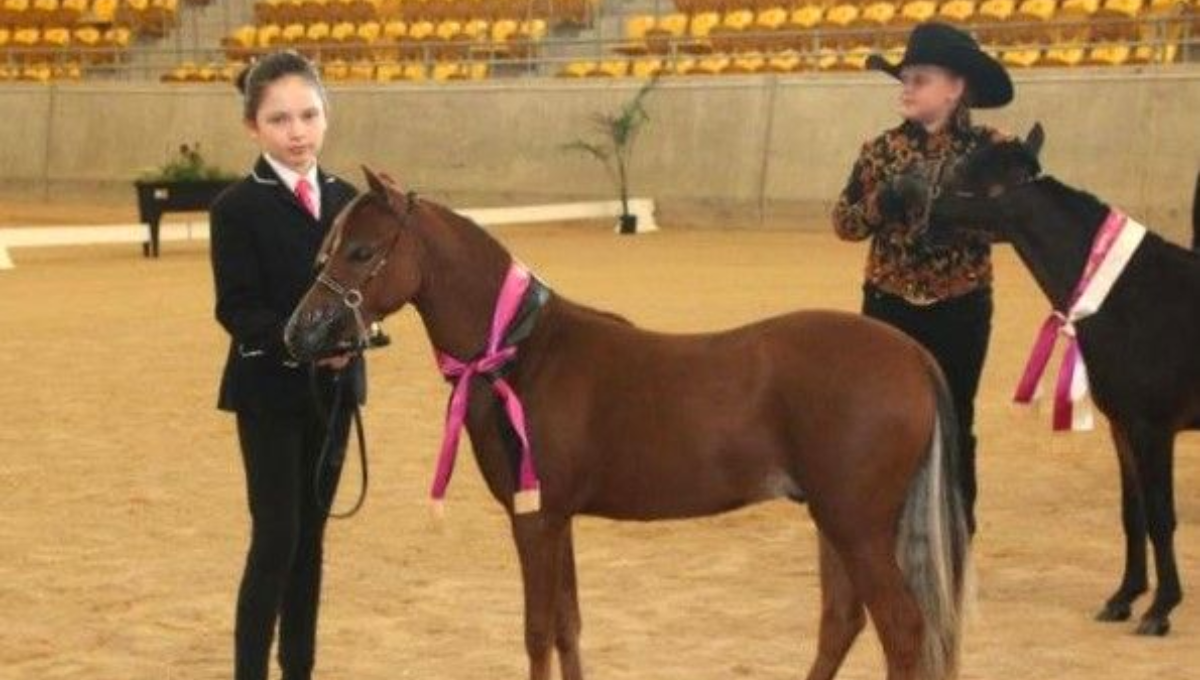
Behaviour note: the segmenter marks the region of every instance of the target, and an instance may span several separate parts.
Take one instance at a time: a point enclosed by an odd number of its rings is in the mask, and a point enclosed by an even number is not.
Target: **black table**
[[[159,257],[159,244],[160,222],[163,215],[169,212],[190,212],[207,211],[215,199],[224,189],[232,184],[233,180],[205,180],[201,181],[167,182],[163,181],[136,181],[135,186],[137,191],[139,215],[140,221],[147,224],[149,229],[149,239],[143,246],[143,254],[147,257]]]

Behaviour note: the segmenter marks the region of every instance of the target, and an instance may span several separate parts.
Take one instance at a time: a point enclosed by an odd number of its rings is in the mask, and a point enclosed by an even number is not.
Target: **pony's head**
[[[285,328],[284,340],[291,354],[298,360],[307,361],[348,350],[366,347],[371,324],[398,310],[416,295],[421,285],[422,248],[414,224],[419,205],[414,195],[401,193],[389,176],[363,167],[369,191],[358,196],[341,211],[325,240],[316,261],[318,277],[294,311]]]
[[[932,206],[931,223],[935,229],[954,224],[971,224],[987,230],[997,237],[1005,237],[1004,229],[1009,220],[1005,210],[1005,195],[1031,184],[1042,174],[1039,155],[1045,139],[1044,131],[1040,123],[1035,123],[1025,139],[1013,138],[981,146],[946,168],[940,179]]]

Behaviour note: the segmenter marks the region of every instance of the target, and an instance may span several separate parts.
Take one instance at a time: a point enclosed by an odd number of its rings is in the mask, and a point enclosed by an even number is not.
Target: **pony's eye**
[[[370,260],[373,254],[373,250],[368,246],[359,246],[353,249],[350,254],[350,258],[352,261],[361,263]]]

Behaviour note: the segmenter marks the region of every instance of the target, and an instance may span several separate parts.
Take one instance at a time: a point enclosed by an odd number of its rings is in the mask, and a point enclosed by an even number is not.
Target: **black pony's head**
[[[1046,137],[1040,123],[1035,123],[1025,139],[1013,138],[984,145],[954,163],[943,172],[936,191],[937,197],[932,206],[931,223],[935,228],[950,228],[946,225],[971,225],[988,230],[1001,239],[1006,235],[1002,231],[1007,220],[1004,208],[1007,202],[1000,200],[1008,193],[1030,184],[1042,174],[1039,155]]]

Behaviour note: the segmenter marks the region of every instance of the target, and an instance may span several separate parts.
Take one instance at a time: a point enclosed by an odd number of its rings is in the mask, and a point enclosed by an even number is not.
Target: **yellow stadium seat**
[[[114,21],[116,12],[118,8],[118,0],[94,0],[92,4],[90,13],[92,18],[98,23],[111,23]]]
[[[758,49],[769,52],[784,48],[790,42],[785,38],[779,35],[788,23],[789,17],[788,9],[782,6],[772,6],[758,12],[755,17],[753,25],[750,30],[757,34],[753,41]]]
[[[752,42],[742,37],[754,24],[755,15],[751,10],[743,9],[727,13],[718,26],[713,27],[710,36],[714,51],[727,52],[744,51],[752,48]],[[699,66],[703,69],[703,63]]]
[[[0,16],[4,17],[2,23],[9,24],[15,29],[27,26],[36,22],[32,17],[32,13],[30,9],[30,0],[3,0],[0,4]]]
[[[721,15],[716,12],[703,12],[692,16],[688,29],[688,39],[679,47],[682,51],[695,54],[702,54],[711,52],[713,47],[710,37],[714,29],[721,24]],[[671,63],[666,71],[676,76],[685,74],[679,70],[680,66],[678,62]],[[693,59],[691,63],[684,64],[688,68],[692,68],[695,64]]]
[[[55,64],[52,68],[52,78],[61,81],[77,81],[82,79],[82,69],[80,63],[76,61],[68,61]]]
[[[1132,55],[1133,50],[1130,45],[1122,43],[1106,43],[1092,47],[1083,63],[1089,66],[1119,66],[1127,63]]]
[[[1083,62],[1087,54],[1087,47],[1082,43],[1077,44],[1071,44],[1057,45],[1046,49],[1037,65],[1039,66],[1064,68],[1077,66]]]
[[[283,26],[276,24],[268,24],[270,25],[260,26],[257,32],[256,43],[259,48],[268,48],[279,42],[283,42]]]
[[[647,79],[663,73],[665,66],[662,59],[658,57],[647,57],[634,60],[630,69],[630,75],[635,78]]]
[[[962,24],[969,23],[974,18],[976,11],[976,4],[975,0],[950,0],[939,7],[937,13],[937,18],[943,21],[950,23]]]
[[[294,23],[284,26],[278,38],[279,42],[289,45],[294,45],[299,43],[305,38],[306,32],[306,25],[298,23]]]
[[[13,46],[17,48],[28,49],[37,46],[41,38],[41,33],[40,29],[33,27],[24,27],[14,30],[11,41]]]
[[[129,46],[132,36],[132,32],[128,27],[120,26],[116,26],[105,31],[102,40],[108,46],[120,49],[125,49]]]
[[[1100,0],[1061,0],[1057,13],[1060,18],[1083,16],[1088,18],[1100,8]]]
[[[1016,10],[1016,4],[1015,0],[984,0],[979,4],[976,19],[982,22],[1000,22],[1009,21],[1013,16]]]
[[[893,23],[900,25],[910,25],[920,23],[931,20],[937,15],[938,9],[938,3],[933,0],[910,0],[901,5]]]
[[[1030,47],[1023,48],[1014,48],[1005,50],[1001,53],[1000,59],[1003,64],[1008,67],[1023,68],[1035,66],[1039,61],[1041,57],[1041,50]]]
[[[239,74],[246,68],[246,64],[237,60],[232,60],[224,63],[219,70],[218,79],[227,82],[233,82]]]
[[[728,55],[709,55],[698,60],[693,68],[689,71],[689,75],[719,75],[728,69],[732,64],[732,58]]]
[[[672,42],[680,42],[687,33],[691,18],[685,14],[679,12],[667,14],[658,18],[653,25],[645,34],[645,40],[650,52],[658,54],[665,54],[671,51]]]
[[[376,65],[373,60],[359,59],[350,63],[347,75],[347,79],[351,81],[362,82],[367,82],[375,80],[376,75],[375,73]]]
[[[756,52],[747,52],[733,57],[732,62],[722,73],[731,75],[738,74],[750,74],[759,73],[765,70],[767,66],[767,59],[762,53]]]
[[[811,3],[806,3],[798,6],[791,10],[786,26],[790,30],[804,31],[812,29],[818,26],[824,18],[825,10],[823,4]]]
[[[861,12],[861,7],[856,4],[843,2],[832,7],[826,12],[822,21],[822,25],[828,28],[837,29],[845,28],[852,25],[858,19]]]
[[[45,63],[38,63],[25,66],[20,71],[18,79],[24,81],[45,83],[50,81],[52,76],[52,69],[50,65]]]
[[[777,73],[791,73],[804,70],[806,65],[799,52],[792,50],[784,51],[769,55],[765,69],[767,71]]]
[[[559,77],[572,78],[584,78],[591,74],[596,68],[596,61],[582,60],[584,61],[575,61],[567,63],[557,74]]]
[[[622,59],[614,60],[610,59],[608,60],[602,60],[597,63],[596,67],[589,75],[589,77],[599,77],[620,78],[626,76],[629,72],[629,62]]]
[[[44,28],[41,38],[41,44],[47,48],[60,49],[68,47],[71,41],[71,36],[70,29],[62,26]]]
[[[59,4],[58,0],[32,0],[28,9],[28,18],[34,23],[41,25],[51,21],[59,8]]]
[[[331,82],[346,81],[349,75],[349,66],[344,60],[338,59],[335,59],[322,62],[321,67],[322,77],[327,81]]]
[[[420,20],[409,25],[407,39],[417,41],[429,40],[435,35],[437,26],[432,21],[424,20]]]
[[[406,22],[396,19],[386,21],[383,25],[382,32],[384,40],[393,42],[397,42],[407,37],[408,27]],[[401,66],[397,64],[397,67]]]
[[[1048,21],[1054,18],[1057,6],[1057,0],[1023,0],[1018,6],[1014,15],[1014,19],[1028,21]]]
[[[653,15],[632,15],[626,19],[624,26],[623,43],[614,48],[619,53],[630,55],[638,55],[647,53],[649,49],[646,38],[646,33],[654,26],[656,19]]]
[[[696,67],[697,61],[696,57],[686,56],[682,56],[674,59],[664,62],[664,68],[661,74],[670,76],[681,75],[688,75]]]
[[[855,24],[866,27],[877,28],[887,26],[897,14],[897,8],[895,4],[889,1],[883,1],[881,2],[871,2],[864,6]]]

